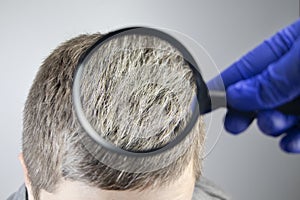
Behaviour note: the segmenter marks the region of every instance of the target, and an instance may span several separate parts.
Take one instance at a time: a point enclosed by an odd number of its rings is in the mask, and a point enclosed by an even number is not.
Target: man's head
[[[188,148],[176,147],[181,152],[180,156],[166,166],[152,171],[135,173],[113,168],[99,161],[97,157],[87,149],[82,139],[87,137],[77,120],[72,103],[72,90],[73,76],[79,59],[90,46],[100,38],[100,34],[82,35],[68,41],[60,46],[45,60],[38,73],[31,88],[24,110],[23,150],[24,164],[27,168],[30,190],[35,200],[42,198],[47,199],[47,195],[43,195],[42,191],[47,193],[60,194],[74,186],[86,188],[86,190],[102,191],[101,195],[105,196],[104,192],[119,191],[130,196],[130,191],[152,192],[178,184],[187,178],[192,182],[200,175],[201,164],[200,160],[204,139],[203,124],[200,117],[186,140],[193,141]],[[172,53],[163,53],[146,49],[133,48],[129,53],[125,51],[115,54],[107,59],[103,59],[107,66],[104,71],[98,72],[86,70],[82,83],[82,95],[83,107],[89,120],[95,129],[104,137],[117,145],[130,150],[146,150],[159,147],[167,143],[179,134],[186,123],[189,114],[187,109],[195,92],[195,85],[192,72],[176,52],[167,45],[155,40],[151,40],[143,38],[134,38],[158,47],[158,49],[167,50]],[[106,48],[114,51],[114,42]]]

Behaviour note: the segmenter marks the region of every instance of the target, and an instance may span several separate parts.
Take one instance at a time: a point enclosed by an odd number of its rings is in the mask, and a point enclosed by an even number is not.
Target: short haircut
[[[193,141],[180,157],[166,167],[152,171],[141,173],[133,173],[111,168],[102,163],[89,152],[81,142],[82,135],[84,131],[77,120],[72,101],[72,88],[74,72],[78,64],[80,57],[103,35],[97,34],[81,35],[65,42],[53,51],[45,60],[41,66],[30,90],[24,109],[23,148],[24,161],[27,167],[34,198],[38,200],[41,189],[54,193],[59,180],[81,181],[91,186],[107,190],[141,190],[153,186],[160,186],[176,181],[192,160],[195,179],[201,175],[201,159],[204,137],[203,122],[201,116],[187,137],[193,138]],[[195,94],[195,85],[193,73],[180,57],[174,54],[160,54],[154,51],[145,49],[134,52],[135,56],[133,61],[129,56],[121,56],[117,59],[110,59],[109,67],[99,76],[93,76],[93,71],[85,81],[100,83],[99,88],[95,91],[88,86],[84,86],[84,96],[88,97],[83,106],[95,129],[101,132],[107,138],[116,144],[130,150],[145,150],[158,147],[167,143],[177,135],[186,124],[188,113],[186,108]],[[162,77],[166,85],[146,82],[147,77],[157,77],[157,81]],[[150,130],[154,133],[146,140],[141,137],[133,137]],[[160,65],[171,66],[166,70],[166,74],[162,74]],[[155,70],[143,69],[145,65],[156,66]],[[136,81],[142,74],[144,80]],[[156,110],[155,105],[160,105],[161,110]],[[151,41],[155,45],[166,45]]]

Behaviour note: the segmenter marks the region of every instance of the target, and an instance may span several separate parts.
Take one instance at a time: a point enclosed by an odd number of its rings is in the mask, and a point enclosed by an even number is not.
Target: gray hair
[[[82,102],[87,117],[95,129],[104,137],[118,146],[130,150],[147,150],[163,146],[179,134],[185,126],[190,115],[189,108],[192,98],[195,94],[195,84],[192,72],[176,49],[164,42],[155,38],[137,36],[111,41],[100,53],[93,55],[88,67],[86,67],[82,81]],[[202,118],[201,117],[187,138],[192,142],[183,152],[180,146],[177,151],[182,151],[179,157],[165,167],[154,171],[142,173],[132,173],[112,168],[99,161],[86,147],[82,142],[84,132],[77,121],[72,104],[71,91],[74,72],[80,57],[92,44],[100,38],[101,34],[82,35],[68,41],[57,48],[45,61],[39,70],[29,93],[24,111],[23,151],[25,163],[27,167],[35,198],[38,199],[40,190],[44,189],[50,192],[54,192],[58,182],[61,178],[80,181],[96,187],[109,190],[132,190],[158,186],[175,181],[192,160],[196,179],[200,175],[201,163],[200,159],[203,147],[204,135]],[[117,49],[130,40],[135,42],[125,48]]]

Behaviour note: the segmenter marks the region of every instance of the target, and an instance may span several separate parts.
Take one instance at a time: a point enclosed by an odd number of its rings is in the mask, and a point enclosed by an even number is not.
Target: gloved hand
[[[280,142],[281,148],[287,152],[300,153],[300,115],[284,114],[276,108],[291,101],[300,97],[300,19],[279,32],[262,43],[226,69],[221,75],[226,91],[227,101],[229,108],[225,118],[224,124],[227,131],[236,134],[243,132],[251,123],[257,117],[257,123],[262,132],[271,136],[278,136],[285,133]],[[218,90],[222,89],[217,76],[207,83],[209,90]],[[298,104],[298,111],[300,108],[300,104]]]

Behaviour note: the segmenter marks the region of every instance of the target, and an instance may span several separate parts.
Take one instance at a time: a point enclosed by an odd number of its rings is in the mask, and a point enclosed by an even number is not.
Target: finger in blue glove
[[[261,131],[267,135],[277,137],[291,128],[300,121],[300,117],[298,116],[290,115],[286,115],[276,110],[268,110],[264,111],[260,111],[257,115],[257,124]]]
[[[285,136],[281,139],[280,144],[281,149],[289,153],[300,153],[300,128],[298,127],[296,127],[296,128],[288,132],[287,132],[286,136]]]

